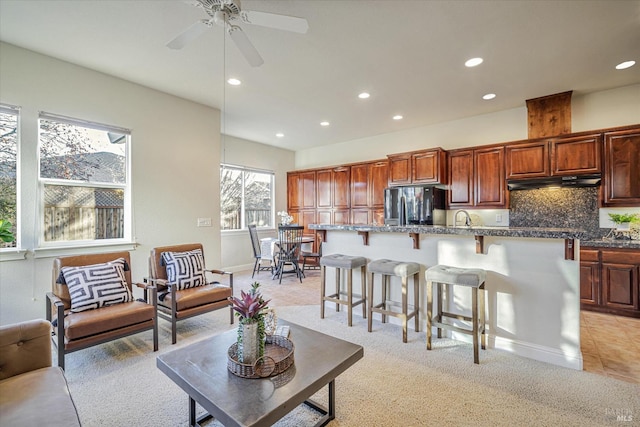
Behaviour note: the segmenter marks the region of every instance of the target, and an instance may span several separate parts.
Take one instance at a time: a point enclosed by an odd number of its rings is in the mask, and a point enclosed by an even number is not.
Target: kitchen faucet
[[[472,223],[469,213],[465,210],[461,210],[463,209],[456,211],[454,215],[454,227],[458,226],[457,225],[457,218],[459,213],[463,213],[465,216],[465,226],[469,227],[473,224]]]

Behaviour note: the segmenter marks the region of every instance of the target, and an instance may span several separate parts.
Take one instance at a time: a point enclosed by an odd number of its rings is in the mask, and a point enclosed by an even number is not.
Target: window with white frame
[[[129,241],[131,237],[129,150],[130,130],[40,112],[39,121],[39,160],[41,240],[43,244],[72,242],[77,243],[91,241]]]
[[[0,104],[0,220],[2,223],[0,226],[0,248],[11,248],[16,247],[17,243],[18,215],[17,193],[18,183],[17,164],[19,133],[19,108],[3,104]]]
[[[274,173],[272,172],[222,164],[220,168],[221,178],[221,230],[232,230],[245,229],[250,225],[254,224],[259,227],[273,227],[274,221]]]

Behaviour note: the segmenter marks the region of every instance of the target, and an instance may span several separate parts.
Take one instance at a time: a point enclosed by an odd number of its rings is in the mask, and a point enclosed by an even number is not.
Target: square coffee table
[[[227,369],[227,350],[237,339],[237,330],[234,329],[157,357],[157,367],[189,395],[189,426],[196,426],[205,419],[213,417],[226,426],[270,426],[301,404],[305,403],[323,415],[315,426],[324,426],[335,417],[335,378],[364,356],[363,347],[280,319],[277,325],[290,325],[290,339],[294,344],[294,364],[286,371],[277,376],[260,379],[250,379],[236,376]],[[328,384],[328,408],[309,399],[315,393]],[[210,414],[196,420],[196,402]]]

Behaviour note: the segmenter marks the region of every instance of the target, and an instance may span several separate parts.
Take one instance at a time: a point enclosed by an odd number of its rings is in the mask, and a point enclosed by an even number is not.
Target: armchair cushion
[[[133,301],[133,296],[126,282],[125,272],[126,262],[123,257],[109,262],[84,266],[61,267],[61,275],[67,285],[71,299],[71,311],[76,313],[117,304]]]
[[[166,269],[167,279],[170,284],[176,286],[177,290],[181,290],[201,286],[206,284],[204,265],[204,257],[201,249],[190,250],[192,251],[178,252],[162,252],[162,262]]]

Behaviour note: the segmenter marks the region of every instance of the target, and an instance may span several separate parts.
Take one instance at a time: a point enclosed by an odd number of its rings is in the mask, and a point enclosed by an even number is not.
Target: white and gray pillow
[[[61,275],[68,288],[71,300],[71,312],[80,312],[121,303],[133,301],[133,296],[126,282],[125,271],[128,265],[123,257],[116,260],[104,263],[85,266],[61,267]]]
[[[195,250],[182,252],[162,252],[162,264],[166,266],[167,279],[169,284],[177,286],[176,290],[181,290],[204,285],[206,284],[203,252],[200,248]]]

